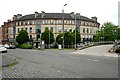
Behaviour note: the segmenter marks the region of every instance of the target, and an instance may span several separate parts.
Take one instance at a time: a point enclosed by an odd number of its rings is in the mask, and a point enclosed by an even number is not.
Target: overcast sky
[[[2,25],[4,21],[5,23],[7,20],[8,19],[12,19],[13,15],[18,14],[26,15],[28,14],[32,14],[36,11],[38,12],[45,11],[47,13],[61,13],[62,11],[63,5],[67,3],[68,5],[64,7],[65,13],[75,12],[87,17],[90,18],[94,16],[98,17],[98,21],[100,24],[104,24],[103,23],[108,21],[114,23],[116,25],[118,25],[118,3],[120,0],[1,0],[0,3],[0,11],[1,9],[0,16],[0,25]]]

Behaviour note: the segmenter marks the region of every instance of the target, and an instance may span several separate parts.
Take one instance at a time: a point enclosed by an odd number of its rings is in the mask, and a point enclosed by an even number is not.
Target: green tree
[[[63,34],[60,33],[56,38],[56,40],[58,44],[62,44],[63,38],[62,39],[63,35]]]
[[[111,22],[107,22],[103,24],[100,31],[95,35],[93,37],[93,41],[115,41],[118,37],[119,31],[118,27],[111,23]]]
[[[51,45],[54,41],[54,36],[52,32],[52,31],[47,28],[46,28],[44,32],[42,33],[41,38],[41,39],[45,41],[45,45],[46,43],[48,46],[49,42],[49,38],[50,39],[50,43]]]
[[[106,22],[108,23],[104,23],[102,26],[103,29],[101,30],[103,33],[104,41],[114,41],[116,38],[116,32],[115,32],[117,28],[115,25],[110,22]]]
[[[116,38],[117,36],[116,40],[120,40],[120,28],[117,28],[116,31]]]
[[[96,42],[104,40],[103,39],[103,35],[101,31],[98,31],[96,35],[93,36],[93,41]]]
[[[64,44],[67,45],[72,45],[73,43],[73,34],[70,32],[65,32],[64,37]]]
[[[27,31],[25,30],[21,30],[16,38],[16,42],[18,42],[18,44],[22,44],[29,41],[29,37]]]
[[[80,43],[81,39],[80,33],[76,27],[76,44],[79,43]],[[73,32],[73,42],[75,45],[75,29]]]

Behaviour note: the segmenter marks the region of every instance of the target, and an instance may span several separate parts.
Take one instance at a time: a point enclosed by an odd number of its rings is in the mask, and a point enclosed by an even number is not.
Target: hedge
[[[120,53],[120,47],[118,47],[115,51],[115,53]]]
[[[33,48],[32,45],[28,44],[23,44],[19,47],[22,49],[32,49]]]

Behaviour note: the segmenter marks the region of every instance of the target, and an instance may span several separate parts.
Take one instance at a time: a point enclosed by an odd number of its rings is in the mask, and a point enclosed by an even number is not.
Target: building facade
[[[0,44],[2,44],[2,39],[3,41],[2,37],[3,39],[2,34],[2,27],[0,27]]]
[[[93,38],[93,35],[95,35],[97,31],[98,30],[100,25],[97,21],[97,18],[96,17],[92,17],[91,19],[81,15],[79,13],[75,14],[73,12],[71,13],[46,13],[43,11],[40,13],[36,12],[33,14],[31,14],[23,16],[20,14],[14,15],[14,16],[12,21],[8,20],[9,21],[3,24],[5,25],[2,25],[2,38],[1,38],[4,43],[4,41],[8,41],[10,42],[14,41],[19,32],[19,31],[23,29],[27,31],[30,39],[36,40],[37,36],[38,35],[42,33],[47,28],[51,30],[54,34],[55,39],[56,38],[58,34],[63,32],[63,26],[64,26],[64,32],[68,31],[73,32],[73,29],[74,31],[76,26],[78,28],[81,35],[82,41],[83,42],[91,42]],[[64,25],[63,25],[63,21],[64,21]]]

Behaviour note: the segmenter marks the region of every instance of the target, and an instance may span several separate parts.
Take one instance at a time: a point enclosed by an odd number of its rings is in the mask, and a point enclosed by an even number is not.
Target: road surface
[[[101,52],[100,48],[101,50],[102,48],[102,54],[106,54],[107,53],[106,50],[108,46],[101,45],[103,46],[97,46],[90,49],[84,49],[82,52],[77,50],[45,50],[41,51],[41,50],[17,49],[12,49],[7,51],[9,52],[3,55],[12,58],[17,58],[19,62],[20,63],[11,67],[4,67],[2,70],[2,77],[5,78],[118,78],[118,57],[100,56],[80,54],[81,53],[83,52],[87,54],[89,53],[100,54]],[[79,54],[75,54],[78,53],[80,53]]]

